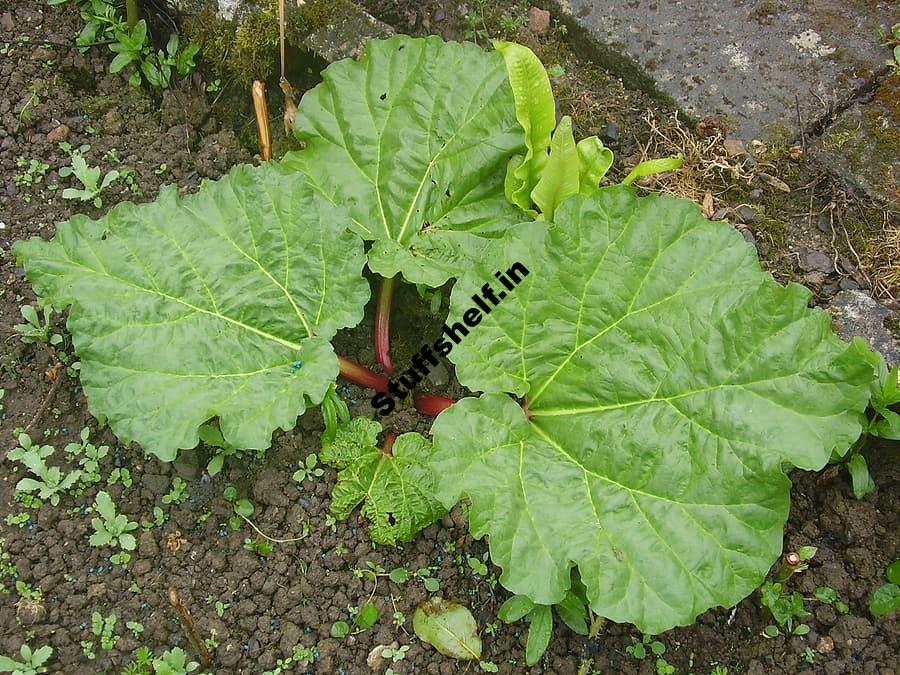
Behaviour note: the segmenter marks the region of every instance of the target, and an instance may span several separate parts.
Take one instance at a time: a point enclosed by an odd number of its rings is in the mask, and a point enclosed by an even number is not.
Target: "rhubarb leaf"
[[[521,263],[530,273],[450,352],[461,384],[486,395],[461,400],[435,419],[432,466],[437,496],[448,509],[463,496],[471,499],[470,528],[475,537],[488,535],[492,560],[502,568],[501,584],[541,605],[561,603],[571,585],[572,565],[577,566],[591,610],[652,634],[691,622],[710,606],[731,606],[755,589],[780,553],[791,488],[783,466],[821,469],[833,448],[848,445],[859,436],[873,368],[833,334],[826,313],[808,308],[809,291],[797,285],[781,286],[761,270],[753,248],[728,224],[705,221],[694,203],[658,195],[638,198],[632,188],[613,186],[563,201],[552,224],[530,223],[455,284],[448,322],[461,316],[492,271]],[[524,408],[505,392],[525,397]]]
[[[577,149],[580,166],[580,194],[588,196],[598,188],[599,184],[611,167],[614,159],[612,151],[604,146],[601,140],[594,135],[583,139],[577,143]]]
[[[431,451],[431,444],[418,433],[405,433],[397,437],[388,455],[377,446],[377,440],[382,428],[378,422],[358,417],[339,426],[332,441],[324,437],[320,460],[340,471],[332,496],[331,510],[338,519],[346,519],[357,506],[362,503],[362,513],[370,522],[370,535],[376,543],[390,545],[408,541],[419,531],[444,515],[445,511],[431,495],[432,476],[422,462]]]
[[[338,374],[338,362],[329,341],[338,329],[358,324],[370,292],[361,272],[365,261],[361,239],[346,230],[347,215],[316,198],[302,175],[265,165],[236,167],[227,176],[182,199],[169,187],[154,204],[122,204],[97,221],[79,215],[59,225],[51,242],[34,238],[13,247],[36,291],[58,309],[71,305],[68,324],[81,364],[81,381],[93,414],[106,416],[114,432],[124,441],[134,440],[164,460],[174,459],[178,449],[197,445],[200,425],[216,416],[225,442],[239,448],[267,448],[275,428],[290,429],[308,406],[319,403]]]
[[[505,194],[510,201],[526,211],[532,209],[532,192],[540,179],[548,159],[547,151],[551,143],[551,134],[556,124],[555,102],[548,74],[538,57],[527,47],[512,42],[494,41],[493,46],[503,56],[513,93],[517,120],[525,132],[526,155],[515,155],[508,164],[505,182]]]
[[[581,187],[579,165],[579,156],[573,134],[571,117],[566,116],[561,119],[551,141],[550,154],[540,178],[531,195],[534,202],[540,210],[542,217],[552,220],[556,208],[564,199],[579,192]]]
[[[374,243],[369,253],[369,268],[387,278],[401,272],[408,282],[437,286],[469,267],[458,259],[461,247],[480,251],[479,234],[487,236],[500,225],[522,221],[522,213],[505,199],[503,175],[510,156],[523,150],[524,134],[515,117],[515,106],[502,57],[469,43],[446,42],[436,37],[421,39],[399,36],[383,41],[370,41],[361,60],[341,60],[324,69],[322,82],[301,99],[296,118],[296,134],[306,145],[304,150],[288,154],[282,162],[287,168],[305,172],[324,200],[349,208],[354,231]]]

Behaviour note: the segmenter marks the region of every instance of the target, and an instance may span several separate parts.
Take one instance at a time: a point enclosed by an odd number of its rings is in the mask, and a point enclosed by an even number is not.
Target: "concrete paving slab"
[[[900,76],[893,75],[885,78],[879,84],[870,101],[855,105],[844,111],[815,141],[810,150],[810,157],[820,166],[838,177],[850,187],[896,209],[900,209]]]
[[[798,103],[804,126],[843,106],[882,70],[889,51],[881,45],[875,27],[898,20],[897,2],[887,0],[555,0],[559,9],[584,28],[598,41],[628,56],[650,74],[659,89],[697,118],[714,113],[726,115],[734,136],[745,141],[783,135],[799,138]]]

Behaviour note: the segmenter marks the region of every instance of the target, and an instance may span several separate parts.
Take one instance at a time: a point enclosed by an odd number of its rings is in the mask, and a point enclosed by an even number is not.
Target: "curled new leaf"
[[[348,207],[355,232],[374,242],[369,252],[369,268],[389,279],[400,272],[407,281],[438,286],[468,267],[468,257],[482,249],[481,236],[493,236],[496,229],[520,220],[519,212],[504,198],[503,173],[510,156],[523,148],[523,132],[516,120],[512,95],[502,57],[469,43],[446,42],[436,37],[421,39],[399,36],[386,40],[371,40],[361,60],[346,59],[332,64],[323,73],[323,82],[302,97],[296,119],[296,134],[306,145],[305,149],[285,156],[284,166],[306,173],[324,200]]]
[[[514,99],[517,120],[525,132],[526,154],[513,157],[508,165],[505,183],[505,193],[508,200],[526,211],[532,208],[532,192],[540,179],[548,159],[547,154],[556,120],[555,102],[548,75],[538,57],[527,47],[512,42],[494,41],[493,46],[504,58]]]
[[[450,318],[457,317],[492,272],[519,261],[530,273],[451,353],[461,383],[486,395],[461,400],[438,417],[433,428],[435,449],[431,459],[438,496],[447,508],[463,496],[471,499],[470,528],[475,536],[489,535],[491,557],[502,569],[501,584],[539,604],[560,604],[572,584],[572,565],[576,565],[591,610],[604,617],[633,623],[649,634],[689,623],[708,607],[733,605],[757,587],[780,552],[791,490],[783,465],[817,469],[825,464],[833,447],[848,444],[859,435],[873,369],[833,334],[826,314],[808,308],[809,291],[797,285],[781,286],[761,270],[753,249],[729,225],[706,221],[693,203],[662,196],[638,198],[630,187],[599,188],[590,198],[572,196],[558,207],[553,223],[522,225],[484,267],[474,269],[453,290]],[[505,392],[526,398],[521,406]]]
[[[348,216],[318,200],[302,175],[267,164],[256,168],[242,166],[182,200],[171,187],[156,202],[144,205],[120,204],[99,221],[77,216],[59,225],[51,242],[34,238],[13,247],[36,291],[56,308],[71,307],[67,324],[81,363],[81,381],[93,414],[106,416],[114,432],[123,440],[135,440],[162,459],[171,461],[179,449],[197,445],[200,425],[217,416],[224,442],[239,448],[266,448],[275,428],[290,429],[308,406],[319,403],[338,374],[338,362],[329,341],[338,329],[359,323],[370,291],[361,273],[365,258],[360,238],[346,231]]]
[[[416,533],[446,513],[431,494],[432,477],[423,463],[432,449],[430,443],[416,432],[399,435],[387,453],[376,445],[382,427],[378,422],[357,417],[337,427],[333,438],[323,437],[322,462],[339,469],[337,481],[333,491],[331,509],[337,518],[344,519],[362,502],[362,513],[370,522],[370,534],[376,543],[391,545],[410,540]]]
[[[552,220],[556,207],[566,198],[578,193],[580,189],[579,155],[574,138],[571,118],[567,116],[562,118],[552,138],[549,157],[543,169],[540,179],[531,194],[532,199],[544,218]]]

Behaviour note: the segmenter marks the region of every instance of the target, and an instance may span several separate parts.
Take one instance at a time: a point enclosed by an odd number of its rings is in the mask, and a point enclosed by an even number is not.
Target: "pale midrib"
[[[731,388],[739,388],[754,393],[746,387],[753,385],[764,384],[773,381],[801,376],[801,372],[793,372],[781,376],[745,382],[727,383],[717,383],[710,386],[686,392],[682,392],[668,397],[658,397],[654,396],[649,398],[617,404],[600,406],[560,408],[529,409],[530,414],[534,417],[546,417],[576,415],[617,410],[652,403],[668,403],[672,401],[714,391]],[[778,405],[775,401],[766,398],[768,402]]]
[[[543,429],[537,423],[533,422],[529,425],[549,446],[553,448],[569,461],[581,469],[584,473],[625,491],[630,494],[637,494],[648,498],[665,502],[681,507],[699,507],[728,509],[740,506],[752,506],[762,508],[767,508],[755,503],[733,503],[697,502],[677,501],[668,497],[648,492],[622,484],[609,477],[598,473],[588,468],[568,452]]]
[[[198,313],[207,315],[227,322],[267,339],[296,351],[301,350],[301,345],[279,337],[222,314],[199,307],[181,299],[157,290],[147,288],[112,274],[107,270],[101,273],[97,270],[69,257],[70,262],[77,267],[84,269],[93,274],[98,274],[102,277],[111,279],[140,291],[161,297],[190,309]]]
[[[460,124],[454,132],[444,143],[426,167],[416,192],[410,203],[406,216],[399,232],[396,238],[397,242],[402,242],[404,234],[409,224],[415,207],[421,194],[422,190],[434,167],[438,160],[447,148],[451,146],[456,139],[473,120],[477,119],[480,113],[488,106],[492,99],[488,98],[482,106]],[[429,126],[428,135],[430,136],[434,129]],[[482,85],[486,77],[483,77],[479,87]]]

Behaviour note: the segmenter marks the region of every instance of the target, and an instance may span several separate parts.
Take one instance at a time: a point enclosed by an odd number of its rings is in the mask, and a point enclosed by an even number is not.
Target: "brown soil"
[[[496,582],[496,568],[487,579],[473,574],[464,557],[484,555],[485,543],[471,540],[459,508],[400,549],[374,547],[358,517],[329,527],[326,520],[334,471],[300,487],[290,479],[294,466],[317,448],[321,422],[317,412],[304,416],[295,432],[279,434],[264,460],[229,463],[213,480],[203,474],[207,452],[187,453],[172,466],[147,457],[136,446],[123,447],[90,416],[76,379],[66,378],[31,435],[60,449],[89,425],[94,441],[113,448],[100,468],[104,478],[117,466],[130,468],[135,483],[129,488],[101,485],[132,520],[149,520],[154,506],[162,506],[169,519],[162,526],[139,532],[139,546],[127,568],[109,564],[109,551],[90,546],[90,505],[98,488],[31,512],[22,527],[3,525],[4,548],[16,568],[15,577],[1,579],[7,591],[0,596],[0,654],[15,655],[23,641],[54,646],[51,671],[74,675],[120,671],[140,644],[159,653],[178,644],[197,658],[167,599],[168,587],[176,587],[204,637],[215,637],[214,664],[197,672],[260,674],[299,643],[318,651],[309,673],[369,673],[366,658],[375,645],[411,644],[405,660],[391,665],[396,673],[476,672],[477,668],[449,660],[414,639],[410,620],[415,607],[427,594],[419,582],[361,581],[352,571],[370,561],[387,569],[432,567],[444,596],[469,605],[480,627],[497,625],[494,634],[484,633],[484,660],[498,664],[501,673],[575,673],[585,657],[597,672],[654,673],[652,658],[637,662],[624,649],[642,637],[630,626],[610,625],[593,641],[558,626],[543,664],[528,671],[524,664],[524,626],[499,623],[495,611],[509,595]],[[74,50],[19,41],[28,34],[65,45],[79,26],[69,6],[48,7],[36,1],[0,3],[0,46],[9,45],[0,67],[0,219],[1,223],[0,327],[7,330],[19,320],[19,307],[34,297],[8,252],[11,243],[26,236],[52,236],[53,224],[75,213],[98,215],[120,199],[152,199],[164,182],[189,190],[251,156],[231,128],[220,127],[220,112],[199,76],[160,97],[132,90],[120,77],[107,74],[109,54],[99,48],[82,55]],[[797,471],[785,549],[811,544],[820,548],[809,569],[790,582],[809,599],[815,586],[830,585],[851,608],[845,617],[811,598],[808,637],[766,639],[760,633],[770,620],[755,594],[731,610],[709,610],[694,626],[670,631],[658,638],[668,646],[664,658],[681,672],[707,673],[718,663],[735,673],[894,673],[900,651],[897,617],[873,620],[867,611],[868,596],[881,583],[885,566],[898,557],[898,448],[885,445],[867,451],[878,493],[861,502],[853,500],[845,473],[827,482]],[[0,350],[0,385],[3,389],[0,453],[9,449],[14,428],[27,426],[52,387],[45,372],[52,361],[46,350],[5,335]],[[69,185],[57,172],[68,160],[51,136],[62,123],[69,127],[68,143],[92,145],[87,160],[104,169],[131,167],[140,195],[118,182],[104,196],[104,209],[62,199],[49,185]],[[243,542],[255,535],[247,526],[235,533],[224,524],[232,510],[221,494],[229,484],[256,504],[255,524],[273,538],[299,537],[307,523],[310,533],[300,542],[278,545],[267,558],[244,549]],[[398,362],[434,327],[412,289],[403,289],[395,305],[412,308],[396,328]],[[330,637],[331,624],[372,596],[381,614],[374,628],[340,641]],[[339,337],[336,350],[371,366],[371,312],[363,326]],[[120,639],[113,650],[103,652],[89,628],[93,611],[117,614]],[[27,511],[11,497],[19,476],[6,460],[0,465],[2,517]],[[390,3],[401,28],[422,29],[422,12],[440,8],[433,3]],[[50,167],[41,181],[31,186],[16,185],[19,158],[43,160]],[[427,432],[431,421],[408,409],[389,418],[392,430]],[[43,589],[42,610],[27,612],[13,587],[15,579]],[[339,390],[356,414],[372,416],[368,391],[342,383]],[[176,475],[186,479],[190,497],[181,506],[161,502]],[[638,141],[628,123],[642,116],[623,114],[614,118],[623,130],[621,154]],[[88,661],[80,645],[85,640],[95,641],[96,660]],[[137,640],[123,624],[140,621],[145,631]],[[638,92],[627,92],[636,112],[647,102]],[[460,396],[452,377],[443,394]],[[214,602],[231,603],[220,618]],[[402,612],[406,620],[392,624],[394,611]],[[414,16],[414,24],[403,26],[402,16]]]

